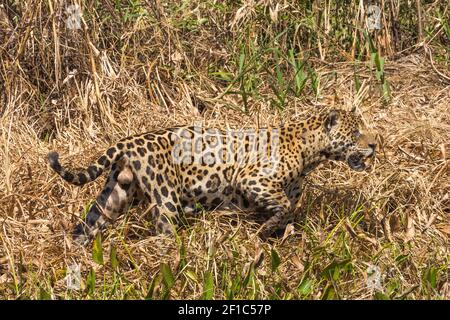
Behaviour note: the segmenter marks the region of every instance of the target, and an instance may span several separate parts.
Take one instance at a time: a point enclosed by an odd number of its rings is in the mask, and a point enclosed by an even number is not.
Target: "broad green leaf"
[[[310,279],[309,278],[305,278],[301,283],[298,288],[298,292],[302,295],[309,295],[312,291],[312,287],[313,281]]]
[[[372,38],[369,33],[368,33],[366,29],[364,33],[364,34],[367,41],[369,45],[369,50],[370,48],[371,53],[375,53],[376,51],[376,47],[374,45]]]
[[[224,71],[216,71],[218,72],[213,72],[209,73],[214,76],[215,76],[221,80],[228,82],[230,82],[234,79],[232,79],[232,74],[228,72]]]
[[[194,271],[193,271],[189,269],[185,271],[185,273],[186,277],[187,277],[192,280],[196,282],[198,282],[198,280],[197,276]]]
[[[376,292],[374,296],[375,299],[378,300],[390,300],[390,297],[382,292]]]
[[[153,299],[153,294],[155,289],[157,285],[161,282],[162,278],[160,274],[159,274],[152,279],[152,280],[146,296],[145,298],[146,300],[150,300]]]
[[[103,255],[102,244],[101,235],[102,234],[98,233],[95,240],[93,244],[93,248],[92,257],[95,263],[99,264],[103,265]]]
[[[213,275],[210,271],[206,271],[205,274],[204,281],[203,294],[202,296],[203,300],[211,300],[214,294],[214,280]]]
[[[309,76],[311,81],[311,85],[316,96],[318,96],[320,91],[320,86],[319,88],[320,82],[320,78],[317,74],[313,68],[309,68]]]
[[[301,92],[302,92],[307,80],[307,75],[304,71],[304,61],[303,63],[299,63],[297,59],[295,59],[293,49],[289,49],[289,56],[292,67],[293,66],[295,73],[295,78],[296,88],[295,93],[297,97]]]
[[[81,218],[84,219],[86,218],[88,213],[93,205],[95,204],[95,200],[92,200],[88,203],[87,203],[81,215]]]
[[[172,288],[175,282],[175,280],[172,272],[168,264],[164,263],[161,266],[161,271],[163,278],[164,283],[165,285],[168,289]]]
[[[358,74],[355,73],[354,76],[355,86],[356,92],[360,92],[359,91],[361,87],[361,83],[360,78],[358,75]]]
[[[272,249],[271,252],[271,263],[272,271],[276,271],[281,262],[281,260],[276,250],[274,249]]]
[[[335,292],[334,287],[330,284],[328,284],[324,291],[324,292],[322,296],[322,300],[334,300],[335,298]]]
[[[252,278],[254,270],[254,264],[253,261],[249,267],[248,271],[245,278],[244,279],[242,284],[243,288],[247,287],[248,284]]]
[[[437,271],[438,271],[435,267],[431,266],[427,271],[426,276],[427,283],[428,282],[433,289],[436,289],[437,281]]]
[[[408,254],[401,254],[395,258],[395,260],[398,264],[402,264],[404,262],[409,259],[410,255]]]
[[[389,83],[385,78],[385,80],[383,84],[383,97],[385,102],[389,102],[390,100],[391,93]]]
[[[45,289],[41,288],[39,290],[39,300],[51,300],[51,297],[50,293],[48,293]]]
[[[241,289],[241,278],[238,274],[232,281],[232,283],[230,289],[230,297],[229,295],[228,299],[234,299],[235,296],[237,296]]]
[[[180,263],[178,268],[179,270],[183,270],[186,266],[187,265],[186,256],[186,248],[184,244],[182,243],[180,246],[179,250],[180,258]]]
[[[387,284],[385,287],[386,289],[387,294],[391,294],[395,292],[400,286],[399,280],[395,279],[391,279]]]
[[[116,247],[112,246],[110,252],[110,260],[111,266],[113,269],[117,269],[118,265],[117,253],[115,248]]]
[[[340,271],[346,267],[351,261],[351,259],[345,259],[341,261],[339,261],[335,260],[326,266],[322,272],[321,275],[329,279],[338,280],[340,276]]]
[[[92,296],[94,292],[95,286],[95,281],[96,277],[94,269],[91,269],[87,276],[86,281],[86,285],[88,294]]]
[[[375,62],[376,68],[377,70],[382,71],[383,60],[378,53],[375,53]]]
[[[291,47],[288,52],[290,61],[292,65],[295,68],[293,69],[297,69],[297,61],[296,61],[293,49]]]
[[[376,68],[376,63],[375,61],[377,54],[376,52],[372,52],[370,56],[371,56],[371,60],[370,58],[371,64],[371,68],[374,67]]]

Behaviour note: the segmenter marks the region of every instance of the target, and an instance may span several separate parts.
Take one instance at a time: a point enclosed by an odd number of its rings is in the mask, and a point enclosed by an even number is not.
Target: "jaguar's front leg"
[[[286,196],[280,194],[278,199],[266,199],[262,202],[265,209],[273,214],[263,225],[260,232],[262,238],[267,238],[271,235],[278,230],[285,228],[291,216],[290,203]]]
[[[294,210],[296,209],[299,203],[303,190],[303,185],[304,179],[305,178],[301,177],[295,181],[291,183],[285,188],[285,192],[290,201],[291,205],[291,209]]]
[[[257,185],[248,185],[244,186],[244,193],[248,198],[252,200],[258,209],[271,213],[271,217],[264,223],[258,232],[262,238],[267,238],[272,235],[276,231],[285,228],[291,215],[291,202],[284,191],[282,187],[281,183],[273,182],[268,179],[261,179]]]

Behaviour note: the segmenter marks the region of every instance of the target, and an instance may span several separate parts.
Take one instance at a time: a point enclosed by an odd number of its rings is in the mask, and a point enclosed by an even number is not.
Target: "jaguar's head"
[[[325,151],[330,159],[347,162],[351,169],[358,171],[363,171],[366,167],[366,160],[375,156],[376,142],[373,136],[364,125],[362,118],[356,114],[355,110],[350,111],[340,110],[330,110],[325,116],[324,129],[329,140],[329,144]]]

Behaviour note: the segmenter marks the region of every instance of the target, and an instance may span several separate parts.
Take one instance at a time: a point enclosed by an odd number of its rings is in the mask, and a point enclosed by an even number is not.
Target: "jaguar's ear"
[[[326,120],[325,121],[325,128],[327,132],[330,132],[332,128],[339,124],[339,115],[337,111],[335,110],[331,110],[327,116]]]

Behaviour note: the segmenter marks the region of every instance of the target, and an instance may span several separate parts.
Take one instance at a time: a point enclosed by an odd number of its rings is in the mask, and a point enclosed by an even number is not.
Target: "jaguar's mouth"
[[[365,159],[363,155],[359,154],[353,154],[349,156],[347,162],[351,169],[355,170],[356,171],[362,171],[366,169],[367,167],[367,165],[365,163]]]

